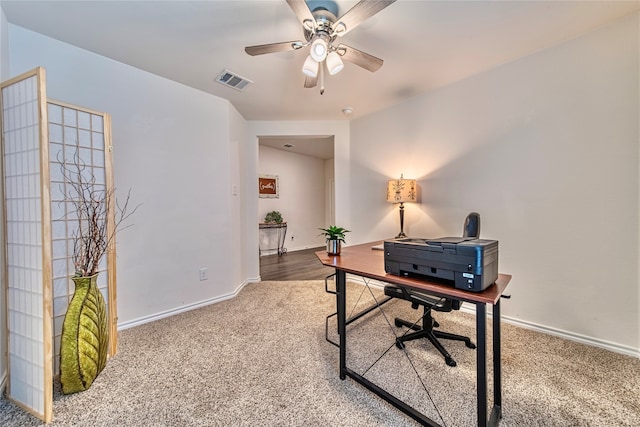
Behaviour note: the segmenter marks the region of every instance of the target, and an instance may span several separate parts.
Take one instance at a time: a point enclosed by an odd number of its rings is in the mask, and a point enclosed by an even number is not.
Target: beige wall
[[[235,221],[242,216],[235,214],[239,208],[232,195],[232,181],[240,175],[237,154],[245,123],[226,100],[205,93],[66,44],[10,24],[11,73],[16,74],[39,65],[47,70],[47,97],[112,114],[114,177],[119,199],[131,187],[132,193],[131,203],[143,203],[130,220],[131,226],[119,233],[117,244],[118,325],[126,327],[232,296],[244,282],[234,282],[240,277],[247,278],[246,271],[235,271],[244,265],[235,261],[242,253],[236,237],[243,234],[244,222]],[[199,268],[209,268],[209,280],[199,281]]]
[[[514,275],[508,291],[514,298],[503,303],[503,314],[518,322],[636,355],[640,346],[638,258],[639,208],[639,44],[638,15],[633,15],[590,34],[502,66],[498,68],[351,123],[351,192],[353,236],[363,242],[392,236],[398,229],[398,208],[385,203],[382,195],[387,178],[403,175],[417,179],[421,190],[420,204],[408,204],[404,230],[414,237],[436,237],[461,234],[464,215],[473,210],[482,214],[481,237],[500,240],[500,271]]]

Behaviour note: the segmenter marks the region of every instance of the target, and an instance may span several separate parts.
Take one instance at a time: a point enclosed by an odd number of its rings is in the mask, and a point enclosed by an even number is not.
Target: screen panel
[[[3,182],[5,230],[5,280],[6,286],[8,374],[7,394],[11,400],[46,422],[52,421],[52,382],[51,253],[50,236],[51,230],[49,188],[48,150],[46,142],[46,105],[44,69],[40,68],[1,84],[2,116],[2,151],[4,178]]]
[[[108,157],[106,149],[110,147],[109,136],[106,131],[108,124],[108,116],[104,113],[99,113],[61,102],[48,100],[49,153],[51,188],[52,238],[54,349],[54,372],[59,372],[60,342],[64,317],[74,292],[74,285],[70,278],[75,272],[73,260],[73,242],[72,233],[76,223],[73,205],[65,201],[70,192],[69,184],[64,181],[63,167],[79,162],[95,179],[96,189],[112,188],[110,177],[110,170],[106,161]],[[114,268],[106,268],[111,263],[108,256],[101,260],[97,285],[103,295],[109,314],[109,325],[115,325],[114,295],[109,286]],[[110,355],[115,354],[116,333],[115,328],[110,328]]]

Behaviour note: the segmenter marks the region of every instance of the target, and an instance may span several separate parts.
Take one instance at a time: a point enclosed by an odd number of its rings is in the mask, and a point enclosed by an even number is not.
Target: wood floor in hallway
[[[322,280],[327,276],[334,273],[334,269],[322,265],[314,253],[324,249],[324,247],[318,247],[304,250],[288,252],[282,256],[274,255],[269,255],[260,257],[260,276],[263,281],[309,280]]]

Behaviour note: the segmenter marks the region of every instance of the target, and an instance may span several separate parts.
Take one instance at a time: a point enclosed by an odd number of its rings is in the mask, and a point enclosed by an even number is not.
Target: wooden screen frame
[[[110,358],[117,353],[117,315],[116,278],[116,260],[115,239],[109,242],[106,254],[107,288],[107,294],[106,298],[108,311],[108,321],[109,337],[108,354]],[[102,117],[102,132],[104,140],[104,165],[98,165],[104,167],[105,179],[105,189],[114,188],[112,153],[113,149],[111,133],[111,118],[108,113],[100,112],[57,100],[49,99],[46,103],[60,107],[73,110],[91,115]],[[109,211],[111,215],[107,220],[107,235],[112,235],[115,229],[115,221],[114,217],[116,208],[115,197],[111,197],[109,201],[110,202]],[[70,277],[74,273],[70,271],[68,273]]]
[[[42,410],[34,407],[33,403],[25,402],[16,398],[12,391],[11,358],[9,312],[9,268],[5,268],[3,291],[5,295],[6,308],[4,313],[6,324],[5,336],[7,353],[7,396],[15,404],[47,423],[52,421],[53,407],[53,376],[52,309],[51,228],[51,216],[48,138],[46,89],[46,74],[44,68],[39,67],[4,82],[0,83],[0,94],[6,88],[17,83],[34,77],[37,79],[38,131],[40,182],[41,236],[42,266],[41,270],[42,280],[42,373],[41,371],[43,385],[42,394]],[[3,200],[7,200],[4,189],[6,168],[4,147],[5,142],[3,125],[0,148],[3,164],[2,184],[3,188]],[[5,240],[7,235],[7,218],[6,203],[3,203],[3,233]],[[9,255],[5,247],[5,267],[9,265]],[[4,112],[3,96],[0,96],[0,111]]]
[[[0,112],[4,112],[2,100],[2,90],[21,81],[36,77],[37,81],[39,168],[40,201],[41,215],[40,219],[42,262],[41,272],[42,276],[42,352],[43,356],[42,367],[42,396],[34,399],[43,402],[41,411],[34,405],[15,398],[12,393],[9,310],[9,275],[8,268],[4,269],[2,286],[6,305],[3,315],[5,319],[5,342],[7,353],[7,397],[18,406],[46,423],[51,422],[53,417],[54,340],[53,315],[53,270],[51,189],[49,128],[48,123],[48,104],[53,104],[102,117],[104,149],[105,188],[114,188],[112,155],[111,118],[109,114],[95,111],[62,102],[46,99],[46,74],[44,68],[39,67],[4,82],[0,83]],[[117,309],[116,286],[116,258],[115,241],[111,241],[107,250],[106,259],[108,278],[107,288],[109,341],[108,356],[114,356],[117,351]],[[7,205],[3,203],[2,241],[5,268],[9,266],[9,255],[6,250],[7,238]],[[1,197],[4,202],[6,195],[4,189],[6,172],[4,146],[4,129],[0,134],[0,158],[3,163],[2,173],[0,177]],[[115,229],[115,198],[111,198],[109,209],[112,214],[107,221],[107,232],[109,236]],[[3,119],[4,114],[0,114],[0,124]]]

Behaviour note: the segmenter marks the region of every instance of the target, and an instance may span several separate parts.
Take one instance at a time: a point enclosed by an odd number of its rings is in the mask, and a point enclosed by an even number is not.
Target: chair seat
[[[395,318],[395,327],[401,327],[403,326],[416,331],[412,333],[406,333],[396,338],[396,346],[401,349],[405,348],[405,342],[417,339],[424,338],[428,339],[444,357],[446,364],[453,367],[457,364],[456,362],[438,340],[440,338],[464,342],[468,348],[474,349],[476,347],[468,337],[436,330],[433,328],[440,326],[431,315],[431,311],[449,312],[454,309],[459,310],[462,301],[443,298],[413,290],[409,290],[390,285],[386,285],[384,288],[385,295],[394,298],[402,299],[411,302],[412,308],[416,309],[423,306],[422,325],[417,325],[416,322],[410,322],[399,318]]]

